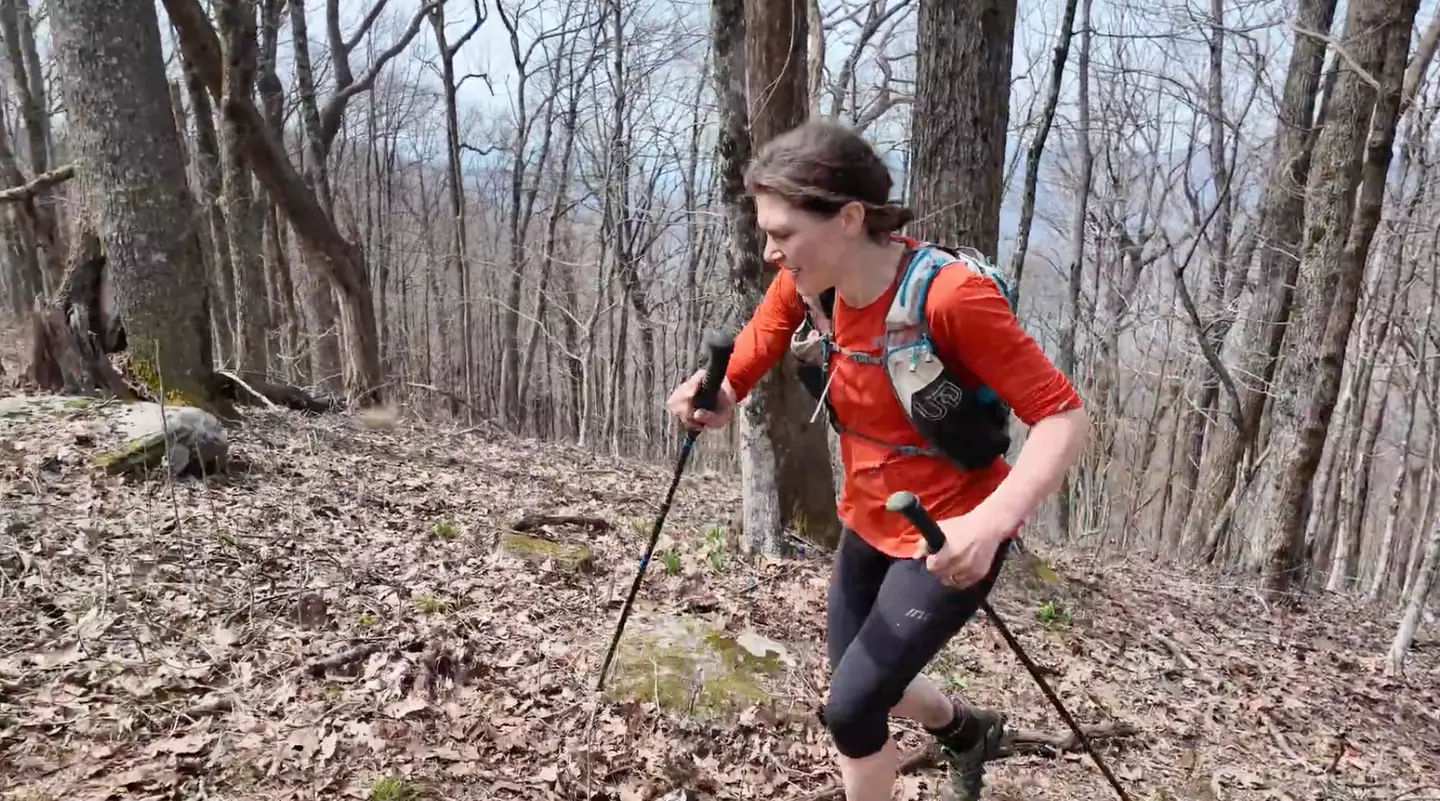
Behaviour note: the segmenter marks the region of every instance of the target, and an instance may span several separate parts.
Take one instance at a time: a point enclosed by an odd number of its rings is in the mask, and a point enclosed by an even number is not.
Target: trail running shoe
[[[969,715],[979,726],[979,735],[972,735],[968,740],[961,740],[958,735],[939,737],[942,755],[949,767],[949,778],[941,793],[941,801],[979,801],[983,786],[984,763],[997,753],[1004,733],[1005,716],[997,711],[974,708],[956,704],[956,715]]]

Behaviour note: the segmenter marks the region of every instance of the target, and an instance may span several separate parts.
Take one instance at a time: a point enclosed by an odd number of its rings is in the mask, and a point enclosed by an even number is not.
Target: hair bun
[[[915,214],[908,208],[895,203],[888,203],[884,205],[868,208],[866,216],[866,229],[873,233],[890,233],[898,230],[913,220]]]
[[[896,210],[896,221],[892,231],[897,231],[914,220],[915,214],[910,208],[896,204],[889,205]]]

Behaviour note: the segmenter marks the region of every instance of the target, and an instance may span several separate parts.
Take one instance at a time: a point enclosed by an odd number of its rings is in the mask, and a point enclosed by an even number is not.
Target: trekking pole
[[[635,599],[685,467],[701,428],[687,430],[667,494],[653,526],[647,546],[622,609],[620,618],[595,685],[596,693],[601,690]],[[723,334],[712,332],[705,335],[705,345],[709,353],[707,370],[694,398],[695,408],[710,411],[714,409],[716,395],[724,379],[733,346],[733,339]]]
[[[1042,692],[1064,720],[1114,789],[1122,801],[1131,801],[1130,797],[1106,764],[1092,746],[1089,739],[1050,687],[1014,636],[986,600],[982,599],[979,606],[988,615],[1010,647],[1040,688]],[[923,536],[932,552],[939,552],[946,543],[945,535],[914,494],[908,491],[898,491],[890,496],[887,502],[887,510],[902,513]]]

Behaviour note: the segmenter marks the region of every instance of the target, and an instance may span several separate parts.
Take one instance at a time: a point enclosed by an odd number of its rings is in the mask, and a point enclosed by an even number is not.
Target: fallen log
[[[287,385],[272,384],[250,376],[241,378],[231,373],[220,371],[215,374],[221,395],[241,405],[263,405],[270,404],[298,411],[319,414],[344,410],[345,405],[342,399],[331,396],[317,397],[298,387]]]
[[[545,526],[572,526],[584,528],[593,528],[602,532],[611,530],[611,524],[603,518],[593,516],[575,515],[567,515],[527,514],[511,526],[512,530],[519,532],[533,531]]]

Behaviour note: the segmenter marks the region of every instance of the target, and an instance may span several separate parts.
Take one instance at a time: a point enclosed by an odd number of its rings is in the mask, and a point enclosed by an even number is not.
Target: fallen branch
[[[330,671],[338,670],[368,657],[386,648],[386,644],[382,642],[372,642],[363,644],[312,663],[308,667],[308,672],[313,676],[319,678],[323,677]]]
[[[280,408],[277,404],[233,373],[226,371],[216,371],[216,375],[235,384],[239,388],[244,390],[252,396],[262,402],[269,409],[274,410]]]
[[[511,526],[512,530],[519,532],[531,531],[544,526],[557,525],[566,525],[593,528],[601,532],[609,531],[612,527],[609,522],[600,517],[577,515],[538,515],[526,515]]]
[[[1034,755],[1057,757],[1064,753],[1080,751],[1080,743],[1073,732],[1047,732],[1023,729],[1009,730],[992,760],[1022,755]],[[898,773],[904,775],[945,766],[938,745],[932,741],[923,746],[903,752],[900,757]],[[1115,722],[1080,726],[1092,745],[1101,740],[1135,735],[1139,733],[1138,728],[1128,723]],[[803,798],[807,801],[843,801],[844,787],[837,782]]]
[[[1197,670],[1198,664],[1185,650],[1178,642],[1167,636],[1158,632],[1153,635],[1170,653],[1175,660],[1185,669],[1191,671]]]
[[[232,373],[220,370],[215,374],[220,384],[221,395],[238,403],[255,404],[254,398],[260,399],[269,409],[279,406],[299,411],[319,414],[343,410],[344,401],[328,396],[318,398],[297,387],[286,385],[272,384],[253,378],[242,380]]]

